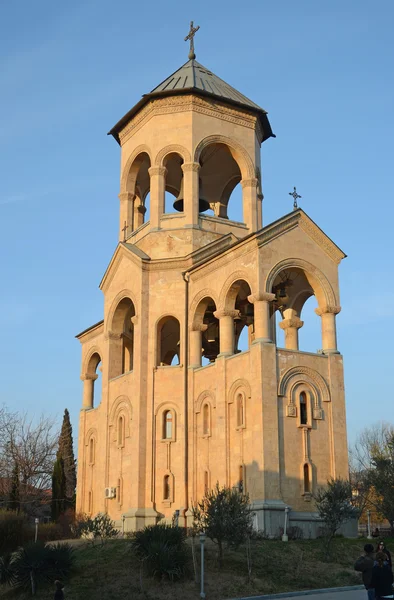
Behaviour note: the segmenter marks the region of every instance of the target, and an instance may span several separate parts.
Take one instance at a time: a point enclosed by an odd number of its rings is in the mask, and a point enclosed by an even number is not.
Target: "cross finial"
[[[195,33],[199,30],[200,26],[194,27],[193,25],[193,21],[191,21],[190,24],[190,30],[188,34],[185,38],[185,42],[186,41],[190,40],[190,49],[188,57],[191,60],[196,58],[196,56],[194,50],[194,39]]]
[[[290,195],[293,197],[294,201],[293,206],[293,210],[295,210],[298,208],[297,199],[303,197],[297,193],[296,188],[295,186],[293,192],[289,192],[289,196]]]
[[[123,240],[125,243],[126,239],[126,234],[128,227],[127,223],[126,222],[125,220],[124,222],[124,226],[121,231],[123,232]]]

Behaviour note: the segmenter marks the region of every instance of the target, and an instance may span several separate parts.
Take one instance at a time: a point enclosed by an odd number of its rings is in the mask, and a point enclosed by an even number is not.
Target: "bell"
[[[182,177],[180,190],[178,196],[173,205],[174,209],[180,212],[184,212],[184,202],[183,181]],[[203,196],[201,178],[199,181],[199,190],[200,194],[199,203],[199,213],[206,211],[210,208],[210,204]]]

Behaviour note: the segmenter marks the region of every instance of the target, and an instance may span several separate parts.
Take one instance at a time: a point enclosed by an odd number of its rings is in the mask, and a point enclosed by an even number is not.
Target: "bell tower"
[[[154,259],[166,256],[166,249],[171,246],[167,256],[173,255],[184,256],[228,233],[233,233],[237,239],[262,228],[262,191],[260,161],[260,145],[273,134],[265,111],[196,61],[193,47],[188,61],[138,102],[109,132],[121,146],[120,216],[119,240],[134,244]],[[228,204],[231,193],[239,182],[242,187],[242,222],[230,221],[228,217]],[[175,214],[165,212],[165,192],[174,195]],[[149,219],[147,213],[148,199],[150,206]]]

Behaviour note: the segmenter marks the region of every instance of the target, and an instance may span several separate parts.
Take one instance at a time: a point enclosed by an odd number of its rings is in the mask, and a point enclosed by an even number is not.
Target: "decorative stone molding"
[[[203,390],[205,391],[201,392],[195,401],[195,413],[200,413],[203,405],[208,399],[208,402],[212,408],[216,408],[216,398],[214,392],[210,390]]]
[[[150,177],[159,175],[160,176],[164,176],[167,174],[167,170],[166,167],[160,166],[152,166],[154,167],[150,167],[148,170]]]
[[[122,202],[131,201],[135,199],[136,197],[137,196],[133,193],[131,192],[122,192],[118,194],[119,200]]]
[[[224,309],[216,311],[213,314],[215,318],[219,319],[226,317],[230,317],[234,318],[239,316],[240,312],[239,310],[231,310]]]
[[[189,326],[190,331],[198,331],[203,332],[207,330],[208,329],[208,325],[206,324],[194,322]]]
[[[145,152],[149,157],[151,163],[152,165],[152,160],[151,151],[149,147],[145,145],[139,145],[132,153],[128,159],[125,165],[121,176],[120,189],[121,193],[128,191],[132,191],[126,189],[127,185],[127,181],[129,176],[130,170],[134,162],[139,155]]]
[[[322,420],[323,418],[323,411],[322,409],[318,407],[314,407],[312,413],[313,419],[318,420]]]
[[[286,407],[286,416],[289,417],[297,417],[297,408],[293,401],[291,399],[291,401]]]
[[[133,315],[135,316],[131,317],[131,319],[130,319],[133,324],[134,325],[138,324],[138,317],[137,315]]]
[[[279,381],[278,388],[278,396],[287,396],[291,390],[291,380],[297,378],[295,384],[304,383],[307,385],[311,385],[324,402],[329,402],[331,399],[328,385],[322,376],[315,370],[305,366],[296,366],[290,368],[282,374]]]
[[[339,264],[346,255],[312,222],[305,214],[301,213],[300,221],[299,222],[301,227],[326,253],[336,264]]]
[[[199,172],[201,166],[199,163],[193,162],[189,162],[187,163],[183,163],[181,166],[181,168],[184,173],[187,172]]]
[[[264,292],[258,292],[253,294],[252,294],[247,297],[248,301],[253,304],[261,301],[270,302],[274,301],[276,297],[275,294]]]
[[[232,273],[226,280],[223,285],[220,293],[219,302],[219,306],[228,308],[227,307],[228,298],[230,294],[232,286],[239,280],[245,281],[249,286],[252,291],[253,287],[251,284],[250,277],[252,273],[239,270]],[[234,301],[235,303],[235,296]]]
[[[283,321],[279,322],[279,327],[283,330],[285,330],[289,328],[293,328],[297,329],[301,328],[304,324],[302,320],[297,317],[292,317],[292,318],[281,320]]]
[[[154,161],[154,166],[164,166],[163,163],[164,159],[171,153],[175,153],[180,155],[186,164],[191,161],[191,155],[189,151],[183,146],[179,144],[171,144],[159,151]]]
[[[242,179],[252,179],[255,175],[255,170],[253,162],[246,150],[236,140],[220,135],[211,135],[200,141],[194,152],[194,162],[199,162],[202,151],[208,146],[215,144],[222,144],[227,146],[230,151],[233,150],[235,156],[233,156],[239,167],[242,175]]]
[[[339,306],[333,306],[327,305],[326,306],[315,308],[315,312],[319,317],[323,314],[332,314],[336,315],[337,314],[341,311],[341,307]]]
[[[90,380],[94,381],[97,380],[98,376],[97,374],[88,373],[84,373],[80,375],[80,379],[83,381]]]
[[[251,388],[250,384],[246,379],[240,378],[233,382],[229,390],[227,397],[227,402],[230,403],[234,402],[235,397],[238,391],[242,389],[245,393],[246,399],[251,398]]]
[[[190,304],[190,314],[195,320],[196,316],[195,314],[200,304],[205,298],[207,299],[209,298],[213,300],[216,307],[217,305],[216,298],[216,294],[212,290],[208,288],[204,288],[197,293],[194,297]],[[199,317],[203,318],[203,315],[199,315]]]
[[[247,187],[257,187],[259,182],[257,178],[252,178],[248,179],[242,179],[240,182],[243,189]]]

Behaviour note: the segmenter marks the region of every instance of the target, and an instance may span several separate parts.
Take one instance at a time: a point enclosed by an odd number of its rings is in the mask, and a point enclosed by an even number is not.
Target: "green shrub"
[[[87,514],[83,513],[77,513],[70,527],[71,529],[72,536],[76,538],[80,538],[84,533],[88,531],[89,525],[91,518]]]
[[[152,542],[166,543],[170,546],[179,548],[183,545],[185,538],[185,532],[183,528],[165,524],[158,524],[147,526],[142,530],[134,532],[132,539],[131,546],[138,556],[145,557]]]
[[[62,528],[59,524],[55,523],[47,523],[43,524],[38,524],[38,540],[45,542],[59,540],[63,538],[63,532]]]
[[[13,558],[11,553],[8,553],[1,557],[0,558],[0,586],[5,584],[10,586],[14,585],[16,581],[12,563],[12,558]]]
[[[111,538],[118,536],[119,532],[115,527],[114,523],[107,514],[102,513],[98,513],[93,519],[83,514],[77,516],[72,527],[72,532],[75,537],[84,537],[90,539],[95,539],[100,538],[102,541]]]
[[[58,543],[49,545],[46,547],[48,550],[48,565],[53,575],[53,579],[62,579],[67,577],[72,570],[75,560],[74,550],[70,544],[66,543]]]
[[[154,577],[167,577],[171,580],[179,579],[186,574],[188,557],[185,542],[185,530],[176,526],[162,524],[146,526],[144,529],[133,534],[131,545],[132,550],[136,553],[145,566],[148,574]]]
[[[0,555],[15,550],[18,546],[22,545],[26,538],[26,530],[27,524],[25,516],[21,514],[18,514],[14,511],[0,510]]]

